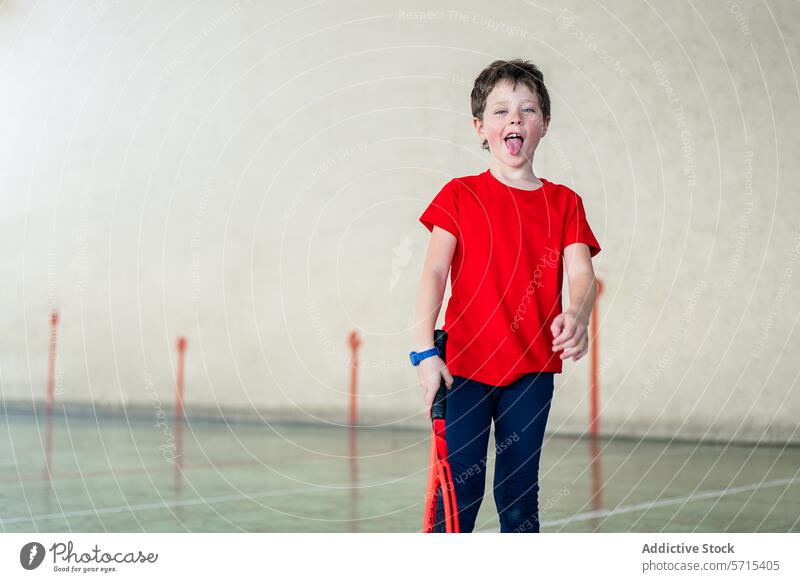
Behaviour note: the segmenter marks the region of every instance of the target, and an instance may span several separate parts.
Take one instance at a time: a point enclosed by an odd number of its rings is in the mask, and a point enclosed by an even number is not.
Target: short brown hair
[[[542,113],[542,121],[550,119],[550,104],[549,95],[543,79],[543,73],[534,63],[521,59],[514,59],[510,61],[496,60],[482,71],[475,80],[471,95],[471,106],[473,116],[479,119],[483,118],[487,97],[498,83],[505,81],[513,83],[514,89],[520,81],[531,90],[537,96]],[[488,150],[488,145],[484,140],[483,147]]]

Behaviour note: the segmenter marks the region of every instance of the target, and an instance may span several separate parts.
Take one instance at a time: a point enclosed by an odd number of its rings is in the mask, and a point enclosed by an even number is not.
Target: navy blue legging
[[[494,496],[499,515],[501,532],[528,533],[539,533],[538,498],[538,473],[541,449],[554,389],[554,373],[531,373],[506,386],[496,387],[455,375],[452,387],[448,392],[446,404],[446,437],[459,514],[459,523],[461,532],[471,532],[474,528],[476,517],[484,495],[488,440],[492,419],[495,427],[495,459]]]

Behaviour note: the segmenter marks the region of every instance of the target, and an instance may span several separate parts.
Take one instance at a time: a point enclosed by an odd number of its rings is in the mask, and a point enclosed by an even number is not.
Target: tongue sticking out
[[[515,137],[504,140],[509,153],[513,156],[516,156],[521,149],[523,143],[522,139]]]

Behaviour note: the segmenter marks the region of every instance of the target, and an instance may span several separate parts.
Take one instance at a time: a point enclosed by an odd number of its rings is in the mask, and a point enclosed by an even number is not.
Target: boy
[[[490,168],[481,174],[453,179],[445,185],[419,219],[432,233],[418,293],[414,351],[423,352],[433,347],[433,332],[445,289],[447,274],[451,270],[451,297],[448,303],[443,329],[448,332],[447,363],[434,353],[416,364],[427,416],[442,378],[447,385],[446,434],[462,533],[472,531],[484,492],[487,448],[490,426],[494,420],[496,457],[494,491],[502,532],[539,532],[538,473],[541,448],[552,397],[554,374],[561,372],[564,358],[580,359],[588,350],[587,328],[597,289],[591,259],[601,249],[586,220],[581,198],[569,188],[535,176],[532,165],[535,151],[550,122],[550,102],[541,71],[529,61],[495,61],[477,76],[471,95],[473,122],[483,147],[490,152]],[[561,293],[564,268],[568,274],[570,307],[562,314]]]

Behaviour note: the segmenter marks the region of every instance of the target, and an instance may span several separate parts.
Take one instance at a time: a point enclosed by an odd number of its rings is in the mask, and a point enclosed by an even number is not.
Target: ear
[[[483,128],[483,122],[481,118],[473,117],[473,124],[482,144],[485,139],[486,139],[484,135]]]
[[[548,117],[547,119],[543,121],[542,128],[542,137],[544,137],[549,127],[550,119],[552,118]]]

